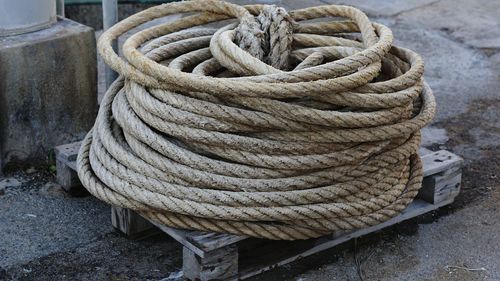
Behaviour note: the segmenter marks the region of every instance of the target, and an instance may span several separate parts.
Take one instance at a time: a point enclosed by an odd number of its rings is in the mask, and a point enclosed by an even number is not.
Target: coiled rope
[[[122,21],[105,32],[97,44],[104,61],[122,75],[112,85],[103,99],[94,128],[85,138],[77,160],[78,174],[84,185],[93,195],[112,205],[132,209],[159,223],[174,227],[236,234],[272,239],[307,239],[338,231],[351,230],[379,224],[399,214],[416,196],[422,180],[422,167],[417,151],[420,141],[419,130],[432,119],[435,109],[434,97],[422,77],[424,66],[420,57],[412,51],[392,45],[393,33],[383,25],[370,22],[366,15],[352,7],[329,5],[287,12],[280,7],[261,5],[241,6],[212,0],[171,3],[149,8]],[[123,45],[121,58],[112,50],[111,41],[145,22],[176,13],[191,13],[180,19],[148,28],[132,34]],[[218,29],[196,27],[225,20],[226,26]],[[326,21],[307,21],[318,18],[331,18]]]

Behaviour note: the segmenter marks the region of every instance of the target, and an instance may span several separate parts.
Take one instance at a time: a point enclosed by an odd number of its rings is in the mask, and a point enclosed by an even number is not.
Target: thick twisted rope
[[[113,205],[132,209],[157,222],[174,227],[229,233],[272,239],[307,239],[338,231],[358,229],[381,223],[399,214],[416,196],[422,180],[422,167],[417,151],[420,141],[419,131],[434,116],[435,104],[431,91],[423,80],[423,62],[415,52],[392,45],[392,33],[387,27],[372,22],[360,11],[351,7],[330,5],[287,12],[282,8],[260,5],[242,6],[211,0],[173,3],[156,6],[125,19],[104,33],[99,40],[98,48],[105,61],[121,75],[105,94],[94,128],[84,140],[77,161],[79,177],[86,188],[97,197]],[[123,59],[112,50],[111,42],[126,32],[146,22],[175,13],[195,13],[175,21],[154,26],[133,34],[123,45]],[[229,19],[233,21],[219,29],[202,29],[193,27]],[[312,22],[306,20],[331,17],[346,19]]]

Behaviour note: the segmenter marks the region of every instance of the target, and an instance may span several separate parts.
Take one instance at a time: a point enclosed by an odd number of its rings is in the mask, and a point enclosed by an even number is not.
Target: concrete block
[[[97,30],[103,29],[102,12],[102,7],[101,3],[88,3],[90,4],[66,5],[65,8],[65,17],[83,24],[92,27]],[[155,3],[122,3],[126,1],[119,1],[118,10],[118,18],[121,20],[141,11],[153,6],[159,5],[161,2]]]
[[[47,29],[18,36],[0,37],[0,166],[12,162],[44,162],[54,146],[81,139],[93,124],[97,111],[97,88],[96,43],[93,29],[69,20],[60,18],[57,23]]]

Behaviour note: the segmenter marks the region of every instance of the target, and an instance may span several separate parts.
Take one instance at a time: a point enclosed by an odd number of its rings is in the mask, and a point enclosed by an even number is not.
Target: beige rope
[[[423,80],[423,62],[415,52],[392,45],[392,33],[386,26],[371,22],[361,11],[351,7],[330,5],[287,12],[280,7],[261,5],[241,6],[213,0],[205,1],[187,1],[156,6],[125,19],[104,33],[99,40],[98,48],[105,61],[121,75],[105,94],[94,128],[84,140],[77,161],[79,177],[90,192],[107,203],[134,210],[156,222],[174,227],[229,233],[272,239],[308,239],[337,231],[358,229],[381,223],[400,213],[416,196],[422,180],[422,167],[417,151],[420,141],[419,130],[432,119],[436,107],[432,93]],[[175,13],[192,13],[180,19],[148,28],[131,35],[123,45],[123,59],[112,50],[111,42],[128,31],[146,22]],[[219,29],[195,28],[203,25],[229,19],[233,21]],[[308,22],[319,17],[328,20]]]

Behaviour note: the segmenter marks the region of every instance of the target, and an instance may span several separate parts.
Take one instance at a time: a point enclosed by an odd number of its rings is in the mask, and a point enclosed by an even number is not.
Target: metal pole
[[[65,5],[64,0],[57,0],[56,5],[56,14],[62,17],[65,17]]]
[[[117,0],[102,0],[103,20],[103,29],[106,30],[108,29],[118,22],[118,5]],[[105,80],[106,88],[107,90],[112,83],[119,75],[108,66],[105,66]],[[116,40],[112,41],[112,46],[116,53],[118,51],[118,45]]]

